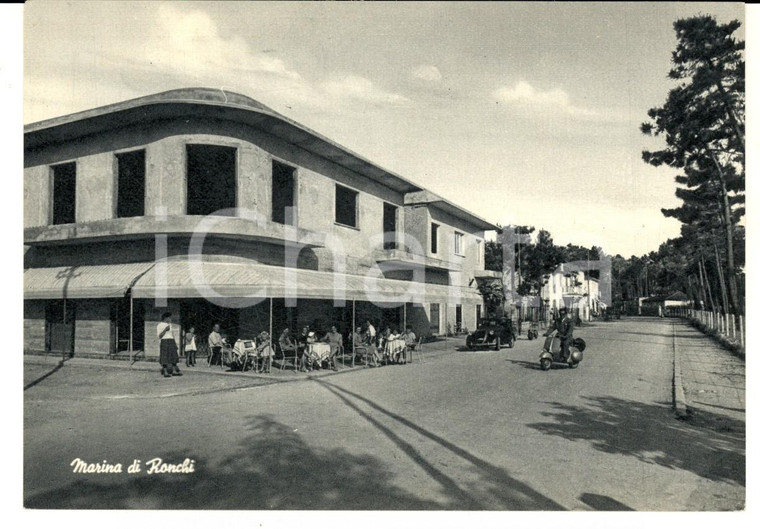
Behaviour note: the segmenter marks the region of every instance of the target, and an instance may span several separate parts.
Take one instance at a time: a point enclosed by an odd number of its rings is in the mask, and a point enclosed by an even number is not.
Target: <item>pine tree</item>
[[[685,171],[676,180],[681,187],[675,192],[683,202],[682,207],[663,211],[666,216],[672,216],[687,224],[713,225],[723,231],[726,249],[726,271],[732,307],[735,313],[741,313],[736,280],[735,255],[735,224],[743,214],[745,170],[744,109],[745,104],[743,43],[732,36],[741,25],[737,20],[721,25],[711,16],[702,15],[674,22],[678,44],[672,56],[673,67],[668,76],[679,84],[671,90],[664,106],[649,110],[650,122],[642,123],[642,133],[665,136],[666,147],[658,152],[643,151],[643,161],[655,166],[666,165]]]

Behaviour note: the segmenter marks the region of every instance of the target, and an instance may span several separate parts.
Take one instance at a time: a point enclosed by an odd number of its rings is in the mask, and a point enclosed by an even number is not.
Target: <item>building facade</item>
[[[450,328],[474,326],[482,304],[473,279],[484,269],[484,233],[497,227],[249,98],[220,90],[195,88],[170,91],[25,126],[24,195],[24,344],[27,351],[58,351],[86,355],[114,355],[126,351],[144,351],[147,358],[159,355],[155,328],[163,312],[171,311],[176,337],[192,325],[202,337],[218,322],[230,339],[307,325],[322,331],[335,324],[346,337],[353,326],[369,320],[377,327],[410,325],[419,336],[441,334]]]
[[[559,309],[566,308],[576,313],[581,320],[588,321],[595,315],[601,314],[605,306],[601,299],[599,282],[597,278],[589,277],[585,271],[569,267],[563,264],[550,274],[541,289],[540,296],[543,301],[545,309],[549,314],[556,314]]]

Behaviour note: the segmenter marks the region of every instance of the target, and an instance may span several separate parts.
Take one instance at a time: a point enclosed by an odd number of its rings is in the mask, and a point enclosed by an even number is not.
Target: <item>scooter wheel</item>
[[[549,370],[551,366],[552,361],[547,358],[545,358],[540,360],[540,366],[542,370]]]
[[[572,369],[578,368],[579,362],[574,362],[570,361],[569,363],[568,361],[568,366]]]

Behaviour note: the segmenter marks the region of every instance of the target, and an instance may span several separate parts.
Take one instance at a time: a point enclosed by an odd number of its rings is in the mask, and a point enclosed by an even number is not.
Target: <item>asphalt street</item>
[[[25,379],[24,505],[35,508],[323,509],[466,510],[730,510],[743,508],[745,495],[745,446],[743,425],[723,417],[721,430],[676,419],[673,410],[673,330],[669,320],[629,319],[578,328],[575,334],[588,342],[583,363],[573,370],[560,366],[541,372],[536,361],[543,341],[520,339],[513,350],[468,352],[451,350],[412,364],[352,370],[332,376],[276,375],[274,385],[264,380],[187,372],[183,378],[164,379],[155,371],[62,367],[51,373],[49,366],[26,365]],[[194,472],[182,474],[147,474],[146,462],[157,457],[170,464],[192,460]],[[77,458],[90,463],[123,464],[122,474],[75,474],[69,464]],[[141,472],[130,474],[125,469],[135,460],[141,460]]]

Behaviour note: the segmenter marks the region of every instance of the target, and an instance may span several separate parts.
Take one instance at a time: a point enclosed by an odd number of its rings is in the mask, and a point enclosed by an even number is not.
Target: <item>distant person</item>
[[[196,358],[197,348],[195,331],[194,327],[190,327],[184,338],[186,363],[188,367],[196,365]]]
[[[214,324],[212,331],[209,335],[208,339],[208,343],[211,353],[211,358],[210,365],[222,365],[222,360],[221,355],[223,344],[223,339],[220,333],[220,324]]]
[[[295,355],[294,366],[296,368],[301,355],[300,353],[298,343],[287,326],[282,332],[278,340],[279,345],[283,356],[283,361],[284,363],[284,358],[288,356],[288,353],[292,353]]]
[[[164,377],[178,376],[182,375],[179,370],[177,365],[179,361],[178,349],[173,334],[170,321],[171,317],[171,312],[166,312],[162,314],[162,320],[157,326],[157,335],[160,342],[160,351],[159,362],[162,367],[162,373]]]
[[[369,341],[372,345],[376,345],[376,330],[369,320],[367,320],[366,323],[366,336]]]

